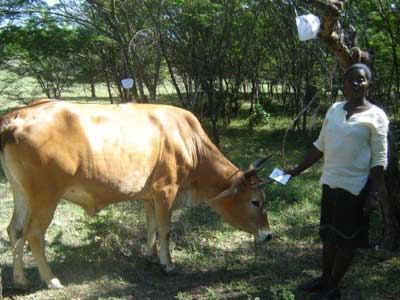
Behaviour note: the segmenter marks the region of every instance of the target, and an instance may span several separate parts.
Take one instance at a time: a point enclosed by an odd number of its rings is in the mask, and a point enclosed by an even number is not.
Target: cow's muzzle
[[[263,229],[262,229],[257,232],[259,233],[255,235],[255,242],[257,243],[261,243],[266,242],[272,239],[273,235],[271,231]]]

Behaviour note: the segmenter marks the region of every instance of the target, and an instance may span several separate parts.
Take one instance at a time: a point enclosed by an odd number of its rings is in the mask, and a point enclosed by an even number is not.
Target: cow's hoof
[[[48,288],[51,289],[62,289],[64,287],[61,283],[57,278],[54,278],[50,280],[47,284]]]
[[[181,272],[178,268],[173,265],[168,265],[160,264],[161,267],[165,274],[173,276],[173,275],[177,275],[181,274]]]
[[[152,255],[145,255],[145,259],[149,262],[153,264],[159,264],[160,261],[158,256]]]

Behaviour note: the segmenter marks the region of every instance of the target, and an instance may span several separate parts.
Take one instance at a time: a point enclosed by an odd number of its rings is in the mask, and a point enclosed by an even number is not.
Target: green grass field
[[[302,176],[294,179],[286,187],[269,183],[265,188],[270,224],[275,236],[268,244],[256,247],[250,235],[239,231],[224,223],[221,218],[207,207],[202,206],[195,208],[177,210],[174,214],[171,241],[171,248],[174,261],[182,271],[181,275],[165,276],[158,266],[149,264],[143,257],[143,247],[145,240],[145,218],[141,202],[128,202],[108,207],[93,218],[88,217],[80,208],[64,201],[60,203],[46,237],[48,259],[53,270],[65,286],[64,290],[48,290],[42,285],[28,246],[25,250],[26,272],[33,285],[30,291],[19,291],[12,286],[12,259],[6,229],[12,213],[12,197],[5,179],[0,183],[1,206],[0,235],[0,255],[5,299],[158,299],[262,299],[280,300],[307,299],[307,295],[295,290],[297,285],[319,274],[321,254],[321,247],[318,234],[320,188],[318,180],[321,166],[317,165]],[[400,299],[400,254],[388,252],[373,248],[358,252],[355,263],[342,282],[344,300],[389,300]],[[264,155],[273,154],[273,158],[267,162],[262,176],[266,176],[275,167],[282,167],[281,145],[284,131],[290,124],[290,119],[272,115],[269,124],[249,132],[245,118],[235,121],[221,132],[221,149],[236,165],[245,169],[251,161]],[[313,139],[307,141],[297,133],[289,133],[286,153],[288,161],[293,164],[299,161],[309,148]],[[382,228],[379,213],[373,215],[371,237],[372,243],[379,243]],[[2,110],[20,103],[1,99]]]

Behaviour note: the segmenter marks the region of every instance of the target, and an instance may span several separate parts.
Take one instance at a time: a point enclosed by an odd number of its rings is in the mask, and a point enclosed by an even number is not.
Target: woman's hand
[[[295,168],[284,170],[284,173],[287,174],[291,175],[293,177],[297,176],[301,173],[299,169],[298,168],[297,166],[296,168]]]
[[[378,192],[370,192],[365,201],[365,203],[363,209],[363,213],[366,215],[368,215],[372,213],[378,207],[379,203],[379,199]]]
[[[370,192],[369,193],[367,198],[363,209],[365,214],[368,215],[376,209],[378,208],[379,204],[379,202],[386,198],[387,196],[387,190],[385,185],[384,184],[380,184],[377,188],[377,189]]]
[[[318,161],[323,157],[323,152],[320,151],[314,146],[311,150],[297,167],[290,169],[286,170],[285,168],[284,173],[289,174],[293,177],[295,177],[299,175],[304,171],[306,170]]]
[[[388,195],[384,180],[384,170],[383,166],[376,166],[371,169],[370,174],[371,184],[370,188],[371,190],[368,195],[364,207],[364,213],[369,214],[378,207],[380,201],[387,198]]]

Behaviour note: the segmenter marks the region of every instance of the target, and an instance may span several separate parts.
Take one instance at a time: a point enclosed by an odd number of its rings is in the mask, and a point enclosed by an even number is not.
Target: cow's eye
[[[259,207],[260,205],[259,201],[251,201],[251,204],[256,207]]]

